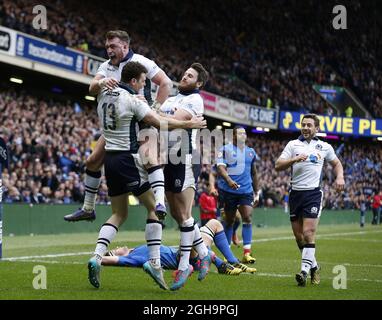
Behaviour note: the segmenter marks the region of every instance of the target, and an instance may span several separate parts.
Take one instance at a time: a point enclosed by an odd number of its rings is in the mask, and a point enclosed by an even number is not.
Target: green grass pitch
[[[213,265],[209,276],[202,282],[197,281],[197,274],[193,274],[184,288],[176,292],[160,290],[141,268],[103,267],[101,275],[101,288],[97,290],[90,285],[87,279],[87,262],[93,249],[97,234],[66,234],[43,236],[27,236],[5,237],[3,241],[3,250],[4,260],[0,262],[0,299],[81,299],[170,300],[211,300],[304,299],[382,299],[382,226],[373,226],[369,225],[362,229],[356,224],[345,225],[323,225],[319,227],[317,243],[317,259],[322,267],[320,286],[312,286],[309,281],[305,288],[297,287],[294,277],[300,266],[300,256],[289,226],[273,228],[254,228],[254,254],[257,259],[256,267],[258,271],[255,275],[243,274],[236,276],[219,275]],[[122,231],[118,235],[111,247],[125,245],[134,246],[144,243],[144,233]],[[32,273],[35,265],[44,265],[47,271],[47,289],[33,289],[33,281],[37,274]],[[332,271],[337,264],[346,268],[346,289],[333,289],[333,279],[338,275]],[[179,233],[175,230],[164,229],[163,244],[177,245]],[[165,279],[170,285],[172,271],[165,271]],[[242,254],[242,248],[233,247],[234,252],[239,258]]]

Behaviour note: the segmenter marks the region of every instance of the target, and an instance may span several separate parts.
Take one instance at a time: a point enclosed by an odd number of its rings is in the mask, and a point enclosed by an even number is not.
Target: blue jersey
[[[258,157],[254,149],[246,146],[242,150],[236,146],[232,144],[227,145],[223,146],[218,154],[217,166],[222,165],[226,166],[227,171],[230,178],[236,182],[240,187],[236,190],[231,189],[224,179],[219,175],[218,178],[218,188],[226,192],[237,194],[244,194],[253,193],[252,178],[252,167],[254,163],[258,158]]]
[[[149,260],[149,251],[147,245],[142,245],[135,248],[126,256],[120,256],[118,262],[118,266],[142,267],[145,262]],[[177,255],[178,249],[172,247],[166,246],[161,245],[160,250],[160,257],[161,263],[163,268],[167,269],[171,269],[175,270],[178,266],[178,262]]]

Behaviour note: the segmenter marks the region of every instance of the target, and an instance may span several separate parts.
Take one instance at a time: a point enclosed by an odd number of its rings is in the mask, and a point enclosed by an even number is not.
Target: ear
[[[203,82],[199,81],[200,82],[196,82],[197,89],[199,89],[203,86]]]

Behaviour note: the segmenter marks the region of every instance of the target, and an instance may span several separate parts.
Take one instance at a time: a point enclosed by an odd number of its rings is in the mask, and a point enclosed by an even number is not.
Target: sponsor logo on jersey
[[[119,92],[111,91],[107,91],[106,95],[113,96],[118,96],[121,94]]]

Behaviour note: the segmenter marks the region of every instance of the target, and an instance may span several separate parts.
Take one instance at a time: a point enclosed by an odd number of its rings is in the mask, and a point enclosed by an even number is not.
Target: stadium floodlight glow
[[[222,130],[222,126],[221,125],[217,125],[216,128],[218,130]]]
[[[85,96],[85,99],[89,101],[94,101],[97,99],[95,97],[91,96],[87,96],[89,95]]]
[[[266,132],[270,132],[270,128],[264,128],[265,133]]]
[[[14,83],[21,84],[23,83],[23,80],[18,78],[11,77],[9,80]]]
[[[377,137],[377,140],[382,142],[382,137]]]
[[[222,124],[224,125],[222,126],[231,127],[231,123],[229,122],[223,122]]]
[[[260,132],[264,131],[265,130],[261,127],[256,127],[256,130]]]

